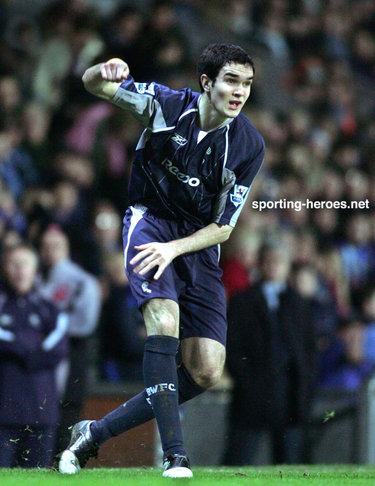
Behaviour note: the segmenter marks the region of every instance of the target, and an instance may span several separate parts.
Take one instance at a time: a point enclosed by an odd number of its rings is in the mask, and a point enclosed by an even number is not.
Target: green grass
[[[266,486],[318,486],[346,486],[375,485],[375,466],[340,465],[339,466],[286,466],[264,467],[230,468],[194,468],[194,479],[166,479],[161,477],[161,470],[148,468],[140,469],[88,469],[75,476],[65,476],[53,471],[43,469],[37,470],[7,469],[0,469],[0,486],[73,486],[77,485],[84,486],[151,486],[167,485],[173,483],[208,486],[235,486],[239,485]]]

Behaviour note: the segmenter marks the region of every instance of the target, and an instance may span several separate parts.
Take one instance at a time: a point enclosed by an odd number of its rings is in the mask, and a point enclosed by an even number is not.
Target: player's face
[[[250,65],[246,65],[234,63],[227,63],[220,71],[215,81],[210,88],[210,93],[211,103],[215,109],[219,114],[228,118],[234,118],[239,114],[250,94],[253,77],[253,70]]]

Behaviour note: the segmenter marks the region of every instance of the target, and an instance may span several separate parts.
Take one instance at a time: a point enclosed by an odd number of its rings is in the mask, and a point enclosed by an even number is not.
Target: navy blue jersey
[[[131,112],[146,128],[138,143],[129,186],[130,201],[132,205],[138,203],[148,207],[150,211],[160,216],[185,220],[197,227],[202,227],[214,222],[224,225],[234,226],[244,205],[252,183],[262,163],[264,156],[264,142],[262,137],[246,117],[242,114],[216,129],[203,133],[198,126],[198,107],[200,94],[187,89],[175,91],[157,83],[137,83],[130,77],[122,83],[111,101],[118,106]]]

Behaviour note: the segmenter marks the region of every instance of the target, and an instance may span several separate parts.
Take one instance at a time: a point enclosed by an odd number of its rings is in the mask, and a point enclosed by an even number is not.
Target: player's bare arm
[[[82,78],[86,90],[94,95],[107,100],[112,99],[121,83],[129,76],[129,68],[127,64],[120,59],[112,59],[107,62],[98,64],[91,67],[86,70]]]
[[[194,252],[225,242],[229,237],[233,229],[230,225],[220,225],[212,223],[187,237],[165,243],[153,242],[134,247],[140,252],[129,262],[134,265],[140,262],[134,269],[134,272],[143,275],[150,271],[154,267],[158,266],[158,269],[154,276],[155,281],[160,277],[167,266],[177,257],[184,254]]]

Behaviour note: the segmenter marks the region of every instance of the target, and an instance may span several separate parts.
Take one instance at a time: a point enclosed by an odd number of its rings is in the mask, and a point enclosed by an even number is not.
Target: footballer
[[[201,393],[219,381],[224,367],[227,324],[225,294],[219,266],[220,244],[228,239],[236,223],[264,157],[264,139],[241,111],[249,97],[254,75],[254,66],[251,58],[241,47],[229,44],[212,44],[203,51],[198,62],[198,71],[201,94],[188,88],[176,91],[154,82],[137,84],[132,77],[127,63],[117,58],[91,67],[83,75],[84,86],[91,93],[131,113],[145,127],[137,146],[129,187],[131,205],[125,213],[123,234],[125,270],[134,296],[143,315],[147,331],[143,363],[145,389],[140,393],[98,421],[86,420],[73,425],[70,445],[60,454],[59,469],[62,473],[76,474],[105,441],[155,417],[157,422],[164,454],[164,477],[181,478],[193,477],[182,434],[178,406]]]

